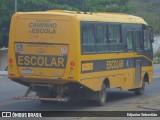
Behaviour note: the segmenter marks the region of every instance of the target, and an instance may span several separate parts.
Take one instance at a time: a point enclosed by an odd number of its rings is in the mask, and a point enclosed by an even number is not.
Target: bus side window
[[[127,43],[127,49],[128,51],[132,51],[133,49],[133,31],[127,31],[126,37]]]
[[[99,53],[104,53],[109,51],[109,46],[107,42],[107,38],[108,34],[107,36],[108,31],[107,33],[108,29],[107,31],[107,25],[103,24],[97,24],[96,27],[96,51]]]
[[[116,24],[111,24],[107,25],[109,26],[109,37],[110,51],[115,51],[120,52],[118,51],[123,51],[123,47],[121,39],[120,25]]]
[[[144,31],[144,49],[145,51],[150,50],[151,50],[151,42],[149,36],[149,30],[147,29],[145,30]]]
[[[141,31],[136,30],[135,33],[135,40],[136,50],[138,50],[142,49],[141,40]]]
[[[82,49],[82,53],[92,53],[96,52],[95,45],[95,25],[92,23],[83,23],[85,24],[81,24],[81,35]]]

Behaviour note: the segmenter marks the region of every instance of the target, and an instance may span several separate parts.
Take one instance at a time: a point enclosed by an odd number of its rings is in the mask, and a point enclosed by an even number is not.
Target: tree
[[[43,11],[51,9],[62,9],[67,10],[82,11],[101,12],[105,12],[109,11],[116,12],[122,12],[126,13],[130,10],[128,4],[131,0],[18,0],[18,11]],[[8,44],[9,30],[10,25],[11,17],[14,13],[14,0],[0,0],[0,40],[0,48],[4,46],[7,47]]]
[[[14,12],[14,4],[10,4],[13,3],[13,0],[1,0],[0,3],[0,17],[1,15],[0,22],[0,48],[4,46],[6,47],[8,46],[8,42],[9,30],[11,17]]]

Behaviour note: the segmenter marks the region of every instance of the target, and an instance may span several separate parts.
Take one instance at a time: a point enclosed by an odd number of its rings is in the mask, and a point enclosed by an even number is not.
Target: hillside
[[[144,18],[148,23],[149,24],[153,27],[155,32],[160,34],[160,0],[132,0],[132,3],[131,1],[130,5],[133,9],[132,10],[132,14],[140,16]]]
[[[160,51],[160,36],[159,38],[160,32],[160,0],[132,0],[132,3],[131,1],[130,5],[133,9],[132,8],[132,13],[130,13],[144,18],[147,23],[152,26],[156,34],[159,34],[158,35],[158,36],[156,35],[154,45],[153,43],[154,53],[157,53],[157,51]]]

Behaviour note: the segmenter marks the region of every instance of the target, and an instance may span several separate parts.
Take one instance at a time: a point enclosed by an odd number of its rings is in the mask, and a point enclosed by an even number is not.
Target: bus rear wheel
[[[99,106],[104,106],[106,102],[107,97],[106,86],[103,82],[102,86],[101,91],[98,92],[98,99],[96,100],[96,104]]]
[[[136,95],[143,95],[145,90],[145,82],[143,80],[142,87],[140,88],[138,88],[134,91]]]

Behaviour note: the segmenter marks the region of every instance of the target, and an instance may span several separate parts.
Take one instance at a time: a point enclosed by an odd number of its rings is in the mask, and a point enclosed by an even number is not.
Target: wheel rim
[[[105,103],[106,99],[106,90],[103,89],[101,92],[101,102],[104,103]]]

